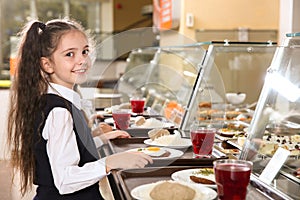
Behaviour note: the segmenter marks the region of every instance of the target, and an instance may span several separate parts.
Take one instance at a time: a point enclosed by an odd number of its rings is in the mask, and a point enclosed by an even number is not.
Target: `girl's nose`
[[[81,65],[82,65],[87,62],[87,57],[83,55],[82,55],[80,56],[79,56],[78,60],[78,64]]]

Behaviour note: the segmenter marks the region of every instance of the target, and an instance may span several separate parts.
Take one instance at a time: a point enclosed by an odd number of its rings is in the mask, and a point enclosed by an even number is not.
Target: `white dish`
[[[182,156],[183,154],[183,152],[179,150],[168,148],[160,148],[165,151],[169,151],[170,153],[170,155],[166,157],[151,157],[154,159],[164,159],[177,158]],[[142,152],[144,151],[140,149],[146,149],[144,148],[134,148],[136,149],[131,149],[128,151],[138,151]]]
[[[107,118],[103,121],[106,123],[110,124],[114,124],[114,120],[111,116],[111,118]],[[131,117],[130,119],[130,123],[133,123],[135,119],[135,117]]]
[[[144,140],[144,143],[148,145],[155,146],[163,147],[176,148],[187,148],[193,145],[192,144],[192,143],[190,139],[188,138],[182,138],[180,139],[181,143],[180,145],[165,145],[157,143],[155,140],[153,141],[150,139],[148,139]]]
[[[206,184],[196,183],[191,180],[190,177],[192,175],[202,178],[206,178],[207,179],[215,182],[215,175],[213,174],[205,175],[198,172],[202,169],[204,168],[198,168],[196,169],[189,169],[178,171],[172,174],[171,177],[172,179],[176,181],[180,181],[189,183],[199,185],[206,186],[212,188],[217,188],[216,184]]]
[[[151,196],[150,198],[150,193],[155,186],[164,181],[159,181],[159,182],[141,185],[135,188],[131,191],[131,196],[136,199],[141,200],[152,200]],[[196,191],[196,195],[194,199],[209,200],[215,199],[217,195],[216,191],[215,191],[212,189],[204,186],[192,184],[188,184],[183,182],[181,184],[187,185],[188,186],[192,188]]]
[[[226,99],[227,99],[229,103],[234,104],[239,104],[243,103],[246,98],[246,94],[244,93],[226,93]]]

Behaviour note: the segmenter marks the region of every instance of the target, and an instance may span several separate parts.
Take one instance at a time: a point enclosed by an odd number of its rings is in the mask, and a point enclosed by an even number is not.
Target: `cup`
[[[193,148],[193,158],[207,158],[211,157],[214,143],[214,141],[216,130],[215,128],[207,127],[200,126],[199,124],[195,123],[194,122],[191,126],[190,133],[190,137],[192,142]]]
[[[217,188],[218,198],[221,200],[230,200],[234,199],[239,200],[246,200],[247,188],[250,180],[250,176],[252,169],[253,163],[249,161],[244,160],[226,159],[220,159],[222,160],[217,160],[213,162],[215,177]]]
[[[130,110],[126,109],[118,109],[116,110],[112,110],[112,115],[115,125],[116,129],[123,130],[125,130],[129,128],[130,123],[130,119],[131,115]]]
[[[144,110],[145,98],[131,98],[130,101],[133,114],[134,113],[143,113]]]

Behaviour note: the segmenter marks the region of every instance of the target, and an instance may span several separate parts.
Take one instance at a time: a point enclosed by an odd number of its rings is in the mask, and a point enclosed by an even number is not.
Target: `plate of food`
[[[213,189],[204,186],[193,184],[189,184],[184,182],[180,182],[168,180],[169,181],[160,181],[153,183],[146,184],[138,186],[131,191],[131,196],[136,199],[141,200],[151,200],[155,199],[174,200],[190,199],[195,200],[201,199],[202,200],[211,200],[216,198],[217,194]]]
[[[169,122],[165,122],[157,119],[155,118],[150,118],[146,119],[142,116],[137,116],[139,117],[136,117],[134,122],[131,126],[131,128],[142,129],[148,129],[161,128],[165,128],[174,127],[174,124]]]
[[[235,135],[239,135],[244,134],[244,132],[240,130],[237,130],[229,128],[222,128],[218,130],[218,134],[222,135],[220,136],[230,137],[234,137]]]
[[[148,132],[149,139],[144,140],[144,143],[148,145],[155,146],[173,148],[187,148],[193,145],[191,141],[190,138],[182,138],[181,135],[178,130],[174,130],[174,134],[170,134],[170,133],[168,130],[164,129],[153,129]]]
[[[151,147],[142,148],[138,148],[130,149],[129,151],[143,152],[144,153],[151,156],[154,159],[168,159],[181,157],[183,154],[183,152],[179,150],[175,149],[161,147],[149,146]]]
[[[171,175],[171,178],[176,181],[180,181],[193,184],[202,185],[212,188],[217,188],[215,181],[215,177],[213,168],[197,168],[195,169],[190,169],[182,170],[175,172]]]

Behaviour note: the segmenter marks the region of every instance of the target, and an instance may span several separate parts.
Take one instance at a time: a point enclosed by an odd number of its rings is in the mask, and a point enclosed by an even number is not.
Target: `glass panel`
[[[127,60],[127,64],[125,72],[121,77],[116,87],[116,88],[123,97],[123,102],[128,102],[131,96],[140,95],[146,98],[146,106],[151,108],[154,111],[172,121],[179,126],[181,123],[184,112],[189,102],[198,73],[199,69],[198,65],[202,62],[206,51],[200,47],[167,47],[165,48],[145,48],[137,49],[131,52]]]
[[[230,122],[238,120],[240,126],[248,127],[255,109],[248,109],[255,107],[257,101],[262,87],[265,74],[267,69],[270,65],[273,56],[276,49],[276,47],[266,43],[265,44],[259,43],[236,43],[232,44],[226,43],[220,43],[222,44],[212,42],[208,49],[207,54],[203,63],[203,81],[199,84],[200,92],[195,99],[193,110],[199,120],[205,125],[211,124],[220,128],[226,128],[226,125]],[[227,100],[226,95],[228,93],[233,93],[237,94],[241,93],[245,93],[246,98],[238,104],[232,104]],[[187,123],[184,128],[184,130],[188,130],[191,122],[195,119],[195,115],[191,115],[187,120],[186,118]]]
[[[257,101],[263,85],[266,72],[267,68],[270,66],[276,47],[277,46],[249,45],[245,44],[238,45],[231,45],[227,46],[221,45],[214,45],[213,47],[211,56],[214,57],[214,63],[218,68],[223,79],[226,93],[232,92],[235,93],[241,92],[246,93],[246,98],[244,103],[248,104]]]
[[[255,164],[254,173],[260,175],[277,150],[282,148],[289,151],[289,155],[284,165],[271,183],[271,185],[295,199],[299,199],[299,193],[300,181],[295,172],[300,166],[299,157],[300,159],[300,60],[299,56],[300,52],[300,45],[293,45],[285,47],[278,47],[275,54],[270,67],[267,72],[264,85],[252,121],[248,130],[249,135],[247,139],[240,157],[242,159],[252,160]]]

